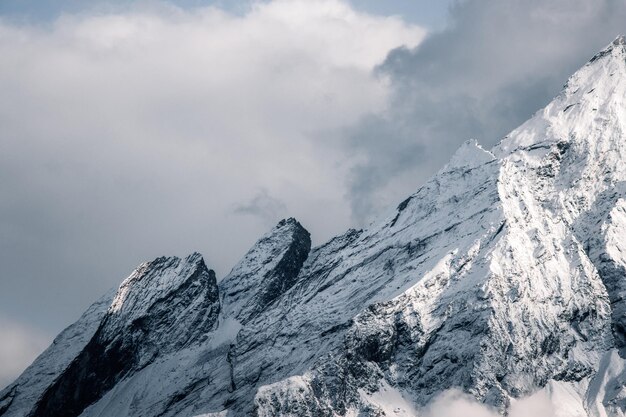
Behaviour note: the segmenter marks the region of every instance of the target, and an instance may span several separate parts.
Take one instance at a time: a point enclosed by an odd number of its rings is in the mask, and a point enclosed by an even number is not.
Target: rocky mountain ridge
[[[443,169],[396,208],[364,230],[351,230],[312,250],[309,233],[294,219],[283,220],[255,245],[219,284],[197,253],[185,259],[163,258],[141,265],[116,291],[93,305],[78,322],[66,329],[17,381],[0,393],[0,416],[419,416],[419,409],[445,390],[457,388],[505,413],[514,400],[544,391],[561,415],[577,417],[626,415],[626,374],[624,370],[626,335],[626,114],[626,39],[620,36],[571,77],[560,95],[488,152],[473,141],[466,142]]]

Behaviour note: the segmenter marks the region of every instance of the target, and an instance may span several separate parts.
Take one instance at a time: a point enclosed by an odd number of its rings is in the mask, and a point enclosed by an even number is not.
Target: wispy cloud
[[[233,212],[240,215],[249,215],[258,217],[269,227],[275,223],[287,214],[287,207],[282,201],[270,195],[266,189],[261,189],[254,197],[247,202],[235,205]]]
[[[478,402],[475,398],[456,389],[452,389],[442,393],[432,400],[422,411],[424,417],[501,417],[502,414],[494,407]],[[557,414],[558,410],[558,406],[562,406],[560,412],[575,412],[571,417],[579,416],[581,417],[587,414],[576,414],[576,404],[571,403],[567,404],[554,404],[544,388],[529,396],[514,401],[508,410],[508,417],[553,417],[566,414]],[[574,402],[572,397],[569,401]]]

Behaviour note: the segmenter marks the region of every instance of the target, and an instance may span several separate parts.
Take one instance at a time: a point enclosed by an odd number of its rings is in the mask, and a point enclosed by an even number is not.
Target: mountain
[[[0,416],[206,416],[418,416],[418,409],[449,388],[460,389],[504,414],[516,400],[542,391],[560,416],[625,416],[626,404],[626,39],[619,37],[570,78],[560,95],[489,151],[472,141],[466,142],[446,165],[419,190],[365,230],[351,230],[314,249],[308,232],[294,219],[283,220],[255,244],[228,276],[219,281],[197,253],[184,259],[162,258],[140,265],[116,292],[104,296],[56,340],[15,382],[0,393]]]

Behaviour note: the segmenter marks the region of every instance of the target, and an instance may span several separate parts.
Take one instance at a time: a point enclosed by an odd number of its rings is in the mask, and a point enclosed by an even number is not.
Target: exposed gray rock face
[[[419,408],[447,389],[458,388],[505,414],[512,401],[542,390],[561,414],[571,417],[622,416],[626,415],[626,123],[626,44],[621,36],[571,77],[561,95],[489,151],[470,141],[464,144],[445,167],[415,193],[366,229],[349,231],[312,250],[308,232],[294,219],[284,220],[258,241],[220,284],[195,254],[183,261],[166,257],[141,267],[122,284],[115,297],[105,297],[64,333],[15,383],[0,393],[0,415],[7,416],[247,416],[418,416]]]
[[[294,285],[301,267],[308,256],[311,246],[310,234],[294,218],[280,221],[276,227],[257,242],[225,279],[220,282],[220,287],[223,294],[223,303],[225,307],[225,315],[233,315],[238,320],[244,323],[257,315]]]
[[[91,308],[100,314],[89,315],[91,329],[99,318],[97,328],[87,343],[74,351],[75,355],[55,377],[38,398],[33,398],[32,409],[26,414],[34,417],[43,416],[78,416],[87,407],[100,399],[123,378],[128,378],[160,357],[200,342],[214,328],[219,312],[219,298],[215,274],[207,268],[199,254],[193,254],[183,260],[176,258],[159,258],[152,262],[142,264],[123,282],[112,300],[107,299],[107,310],[102,309],[102,303]],[[19,379],[15,389],[18,394],[23,390]],[[48,363],[56,358],[44,358]]]

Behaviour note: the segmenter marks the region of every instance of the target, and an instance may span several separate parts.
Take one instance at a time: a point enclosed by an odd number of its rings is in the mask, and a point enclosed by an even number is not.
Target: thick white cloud
[[[116,285],[141,261],[163,255],[183,255],[196,249],[204,254],[208,265],[223,275],[261,234],[283,216],[295,216],[311,231],[317,243],[349,227],[351,214],[345,191],[346,157],[334,148],[342,131],[366,114],[381,112],[387,105],[389,81],[371,72],[390,50],[401,45],[414,46],[422,39],[424,31],[397,18],[364,15],[340,0],[277,0],[255,4],[243,14],[231,14],[216,8],[185,10],[163,4],[117,12],[65,15],[47,26],[19,24],[0,20],[0,252],[0,311],[57,332],[109,287]]]
[[[34,357],[42,352],[48,345],[51,341],[49,337],[41,331],[11,320],[0,315],[0,333],[2,337],[0,344],[0,379],[0,391],[20,374],[23,369],[31,363]]]

